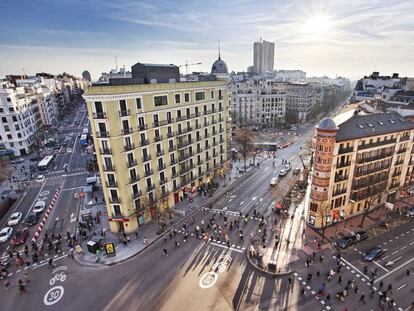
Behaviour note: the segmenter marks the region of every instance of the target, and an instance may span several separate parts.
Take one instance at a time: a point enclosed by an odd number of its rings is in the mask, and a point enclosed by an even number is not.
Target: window
[[[137,109],[142,109],[141,98],[136,98],[136,105]]]
[[[0,113],[3,113],[4,112],[3,108],[0,108]]]
[[[312,202],[310,204],[310,210],[313,212],[317,212],[318,206],[318,205]]]
[[[205,98],[205,92],[196,92],[195,95],[195,97],[197,101],[202,100],[206,99]]]
[[[14,108],[13,107],[9,107],[9,112],[14,112]]]
[[[181,102],[181,98],[180,94],[175,94],[175,103],[179,104]]]
[[[12,116],[12,118],[13,122],[17,122],[17,117],[16,116]]]
[[[155,96],[154,99],[154,105],[157,106],[167,105],[168,104],[168,100],[167,95],[162,95],[164,96]]]
[[[189,93],[185,93],[184,96],[184,100],[185,102],[189,102],[190,100],[190,94]]]
[[[2,117],[2,121],[3,123],[7,123],[7,118],[6,117]]]
[[[211,93],[211,97],[213,100],[214,96],[214,91],[212,89]]]

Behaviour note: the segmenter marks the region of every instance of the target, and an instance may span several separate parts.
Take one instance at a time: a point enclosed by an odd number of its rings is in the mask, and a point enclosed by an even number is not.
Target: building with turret
[[[327,118],[322,120],[316,128],[315,145],[313,160],[311,189],[307,214],[307,221],[309,225],[319,228],[339,222],[373,209],[382,205],[386,202],[391,203],[410,190],[414,184],[414,153],[413,148],[414,124],[397,113],[384,113],[365,115],[361,115],[351,110],[332,119]]]

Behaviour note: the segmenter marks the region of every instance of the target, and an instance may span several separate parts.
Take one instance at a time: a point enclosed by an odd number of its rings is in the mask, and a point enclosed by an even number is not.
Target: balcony
[[[132,193],[132,197],[133,201],[135,199],[137,199],[142,196],[142,192],[139,190],[136,192]]]
[[[373,168],[368,170],[369,169],[358,171],[357,169],[355,172],[355,177],[357,177],[370,174],[381,171],[381,170],[385,170],[390,168],[390,163],[388,163],[388,164]]]
[[[201,141],[202,139],[202,137],[201,136],[197,136],[195,140],[197,142]]]
[[[205,146],[205,150],[212,148],[210,147],[212,146],[208,144],[206,145]]]
[[[365,144],[358,146],[358,150],[362,150],[370,148],[377,147],[390,144],[396,143],[396,138],[392,139],[390,139],[382,141],[370,143],[369,144]]]
[[[212,113],[212,110],[207,110],[202,113],[205,115],[207,115]]]
[[[172,173],[171,178],[173,179],[177,177],[178,175],[179,174],[175,171],[176,172]]]
[[[388,153],[383,153],[375,156],[367,157],[359,157],[357,158],[357,162],[358,164],[365,163],[378,160],[381,160],[388,157],[393,156],[394,153],[392,152],[386,152]]]
[[[110,216],[112,219],[122,219],[125,217],[121,214],[123,213],[118,212],[116,213],[111,213]]]
[[[171,160],[170,161],[170,165],[174,165],[178,163],[176,162],[178,162],[176,158],[175,158]]]
[[[165,191],[161,191],[160,197],[163,198],[169,197],[168,196],[170,193],[171,192],[167,190]]]
[[[396,153],[398,154],[405,153],[407,150],[407,148],[400,148],[399,151],[398,149]]]
[[[210,125],[210,124],[207,120],[205,123],[204,121],[204,125],[205,127]]]
[[[173,152],[173,151],[177,150],[177,147],[173,145],[174,146],[169,146],[169,150],[168,148],[169,152]]]
[[[173,186],[173,190],[176,191],[180,189],[180,185],[178,183]]]
[[[149,170],[145,170],[145,176],[147,177],[153,174],[153,170],[151,169]]]
[[[383,182],[379,184],[378,185],[369,187],[368,189],[361,193],[362,192],[355,192],[351,195],[351,199],[355,201],[360,201],[366,199],[382,192],[387,188],[387,182]],[[398,182],[396,185],[398,186]]]
[[[130,110],[128,109],[126,110],[121,110],[117,112],[119,112],[119,116],[122,117],[126,116],[130,116]]]
[[[202,160],[198,161],[197,162],[198,167],[199,166],[203,164],[205,162]]]
[[[158,142],[162,140],[163,139],[162,135],[158,136],[155,136],[154,139],[157,143]]]
[[[147,128],[149,127],[145,124],[143,125],[138,125],[138,129],[141,131],[149,129]]]
[[[203,150],[200,148],[199,147],[196,151],[196,154],[198,154],[202,152]]]
[[[113,180],[114,181],[108,181],[106,182],[106,186],[109,188],[114,188],[118,186],[117,182]]]
[[[404,157],[403,159],[397,160],[394,165],[396,165],[394,166],[400,165],[404,163]]]
[[[212,125],[217,124],[217,122],[214,118],[211,122]]]
[[[151,160],[151,155],[144,155],[142,158],[143,162],[146,162]]]
[[[154,194],[153,196],[149,198],[149,202],[150,206],[157,204],[157,198]]]
[[[135,176],[131,176],[129,179],[130,183],[134,183],[138,181],[139,180],[139,176],[137,175]]]
[[[336,190],[333,192],[333,196],[337,196],[343,194],[347,192],[347,188],[343,188],[345,189],[340,189]]]
[[[153,122],[152,127],[155,128],[160,126],[160,122],[156,121],[157,122]]]
[[[161,171],[165,169],[166,168],[166,164],[160,164],[162,165],[158,165],[158,171]]]
[[[101,138],[106,138],[110,137],[109,132],[105,131],[97,131],[96,133],[96,137]]]
[[[353,152],[354,149],[352,145],[351,147],[347,147],[339,148],[338,153],[338,154],[342,154],[349,153]]]
[[[108,155],[112,154],[112,150],[109,148],[100,148],[100,153],[103,154]]]
[[[93,113],[93,118],[96,119],[106,119],[107,117],[106,118],[106,113],[104,112],[95,112],[97,113]]]
[[[113,165],[109,166],[104,166],[104,171],[113,172],[115,171],[115,166]]]
[[[174,132],[168,132],[167,134],[168,138],[170,138],[174,137]]]
[[[220,128],[219,131],[219,133],[223,133],[224,132],[223,128]]]
[[[179,122],[184,120],[184,118],[180,116],[181,117],[176,117],[176,122]]]
[[[135,144],[131,143],[133,144],[130,144],[124,145],[124,151],[129,151],[135,149]]]
[[[166,178],[162,179],[161,178],[159,184],[162,185],[166,183],[167,183],[168,179]]]
[[[147,192],[150,192],[155,189],[155,185],[153,184],[149,185],[148,184],[146,188]]]
[[[149,145],[149,140],[147,139],[143,139],[145,140],[141,140],[141,146],[144,146]]]
[[[400,142],[409,140],[410,139],[410,135],[406,135],[408,136],[401,136],[400,138]]]
[[[206,161],[210,161],[212,159],[211,156],[207,156],[206,159]]]
[[[200,129],[201,128],[201,124],[197,123],[195,125],[195,129]]]
[[[223,100],[225,98],[221,95],[219,95],[218,98],[219,100]],[[219,110],[222,111],[222,107],[219,107]]]
[[[206,139],[210,137],[210,134],[208,133],[204,135],[204,139]]]
[[[133,133],[133,129],[131,128],[123,128],[121,131],[122,135],[132,134]]]
[[[376,184],[386,182],[388,179],[388,174],[386,174],[381,176],[382,175],[372,177],[372,179],[370,175],[368,178],[362,178],[353,182],[352,185],[352,190],[357,190],[365,188],[374,186]]]
[[[164,151],[163,150],[159,150],[158,152],[157,150],[157,157],[163,156],[164,155]]]
[[[401,175],[402,172],[400,171],[396,171],[392,174],[392,177],[402,176]]]
[[[345,162],[341,162],[337,164],[337,168],[341,168],[346,167],[350,165],[351,165],[351,161],[343,161]]]
[[[112,197],[114,198],[110,198],[109,201],[109,202],[113,204],[117,204],[121,203],[120,199],[117,197]]]
[[[219,121],[220,123],[224,121],[224,119],[223,118],[219,118]]]
[[[192,154],[188,153],[184,153],[186,154],[180,154],[179,157],[179,162],[182,162],[186,160],[192,156]]]
[[[137,161],[135,160],[131,161],[128,161],[127,163],[127,167],[130,168],[137,165]]]
[[[344,175],[336,175],[334,180],[336,181],[334,182],[339,182],[347,180],[349,177],[350,176]]]

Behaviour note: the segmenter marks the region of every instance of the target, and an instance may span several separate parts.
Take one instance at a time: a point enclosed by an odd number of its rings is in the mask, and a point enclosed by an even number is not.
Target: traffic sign
[[[114,255],[116,254],[115,247],[114,243],[106,243],[104,246],[106,254],[109,255]]]

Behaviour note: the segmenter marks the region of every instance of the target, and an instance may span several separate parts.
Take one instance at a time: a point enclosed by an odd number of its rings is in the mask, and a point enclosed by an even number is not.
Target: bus
[[[55,157],[55,155],[51,155],[44,157],[38,164],[37,166],[40,171],[46,171],[49,167],[53,161]]]
[[[87,134],[82,134],[80,140],[80,145],[85,146],[89,145],[88,144],[88,138]]]

